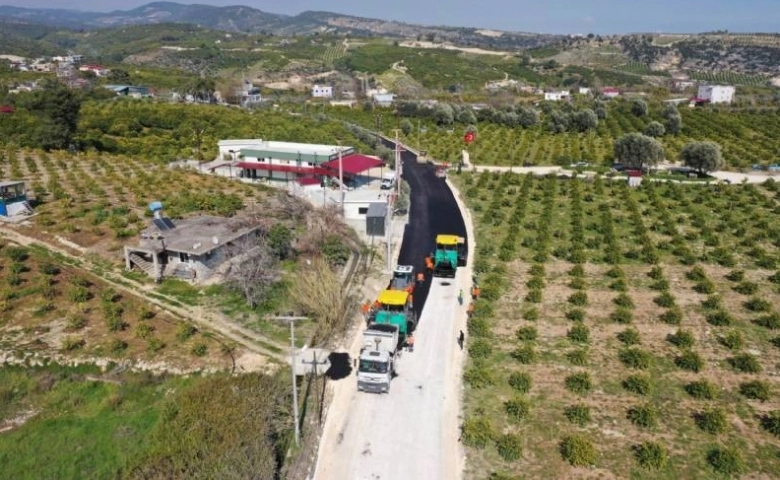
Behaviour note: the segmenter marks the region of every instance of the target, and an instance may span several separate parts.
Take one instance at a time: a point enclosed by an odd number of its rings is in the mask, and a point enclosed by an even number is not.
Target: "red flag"
[[[473,131],[468,131],[464,136],[464,140],[467,144],[472,143],[475,139],[475,135]]]

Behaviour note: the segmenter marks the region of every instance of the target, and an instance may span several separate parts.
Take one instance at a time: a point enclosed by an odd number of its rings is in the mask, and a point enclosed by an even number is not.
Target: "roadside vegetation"
[[[718,478],[741,473],[770,476],[780,468],[777,453],[780,443],[774,429],[780,399],[771,382],[780,360],[776,304],[780,306],[780,222],[777,184],[717,186],[650,183],[631,189],[622,180],[542,177],[527,175],[470,172],[451,176],[475,217],[477,250],[474,267],[483,292],[468,323],[471,346],[484,343],[492,348],[468,351],[463,441],[468,447],[467,475],[474,478],[562,478],[576,476],[586,467],[590,474],[623,478]],[[509,450],[507,436],[521,440]]]

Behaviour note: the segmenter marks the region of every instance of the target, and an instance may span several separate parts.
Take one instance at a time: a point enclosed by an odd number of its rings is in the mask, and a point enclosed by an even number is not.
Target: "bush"
[[[732,287],[733,290],[741,294],[746,295],[752,295],[758,292],[759,287],[757,283],[748,281],[743,281]]]
[[[597,451],[590,440],[580,435],[572,435],[564,438],[559,445],[559,449],[563,459],[573,466],[587,466],[595,464],[597,456]]]
[[[613,299],[613,303],[618,306],[622,308],[631,309],[635,308],[635,305],[633,301],[630,296],[625,293],[621,293]]]
[[[515,434],[504,434],[497,440],[496,444],[499,455],[506,461],[514,461],[520,458],[522,451],[522,445],[521,438]]]
[[[192,347],[191,352],[192,354],[199,357],[202,357],[206,355],[208,351],[208,347],[206,343],[204,342],[198,342]]]
[[[197,333],[197,328],[193,324],[185,322],[181,322],[177,324],[176,331],[176,335],[177,339],[183,342],[187,340],[191,337]]]
[[[542,299],[542,291],[538,289],[532,289],[534,290],[529,290],[526,295],[525,300],[530,303],[541,303]]]
[[[647,441],[633,447],[634,456],[639,464],[643,467],[649,469],[661,469],[665,467],[668,461],[668,451],[663,445],[657,442]]]
[[[584,321],[585,317],[585,310],[578,308],[573,308],[575,309],[568,310],[565,315],[567,319],[576,322],[580,322]]]
[[[147,341],[147,348],[150,352],[155,353],[163,349],[166,345],[161,339],[157,338],[149,338]]]
[[[699,412],[694,415],[694,420],[697,426],[703,431],[712,434],[717,434],[722,433],[726,430],[727,424],[727,420],[725,412],[719,408],[708,408],[700,412]]]
[[[663,279],[664,277],[664,273],[662,267],[658,266],[654,266],[647,274],[649,278],[656,280]]]
[[[695,344],[695,340],[692,332],[685,330],[680,329],[676,333],[667,335],[666,340],[676,346],[682,348],[690,348]]]
[[[653,298],[654,303],[661,307],[667,308],[675,305],[675,298],[671,293],[667,292],[663,292],[662,294],[657,297]]]
[[[765,299],[756,297],[752,297],[752,298],[742,304],[746,309],[752,312],[769,312],[772,308],[772,303]]]
[[[621,382],[624,389],[628,391],[642,396],[647,395],[650,391],[651,385],[650,381],[646,376],[640,375],[631,375]]]
[[[746,470],[746,465],[741,455],[738,451],[722,447],[717,447],[710,450],[707,454],[707,461],[713,469],[719,473],[729,476],[740,474]]]
[[[523,372],[514,372],[510,374],[508,381],[510,387],[517,392],[522,393],[526,393],[530,390],[532,383],[532,379],[529,373]]]
[[[67,317],[66,326],[65,330],[71,332],[75,331],[80,330],[86,326],[87,322],[86,318],[82,315],[76,314],[72,314]]]
[[[577,291],[568,297],[568,302],[573,305],[582,307],[588,305],[588,297],[586,292],[582,291]]]
[[[633,320],[633,313],[631,310],[621,307],[610,314],[610,319],[614,322],[620,324],[630,324]]]
[[[588,327],[579,321],[568,330],[567,334],[567,338],[574,342],[583,343],[587,343],[589,340],[589,335],[590,331]]]
[[[89,290],[85,287],[81,286],[74,286],[68,290],[66,296],[69,301],[73,303],[85,303],[91,299],[91,294]]]
[[[766,315],[760,317],[755,320],[755,324],[760,326],[771,330],[775,330],[780,329],[780,314],[774,311],[773,313]]]
[[[652,358],[650,354],[644,351],[634,347],[626,348],[620,351],[618,355],[621,362],[628,368],[641,369],[646,369],[650,367]]]
[[[503,403],[505,411],[510,418],[510,419],[518,421],[527,417],[530,411],[530,402],[523,398],[517,397]]]
[[[114,332],[121,331],[128,327],[127,323],[122,320],[121,317],[115,315],[111,315],[106,317],[105,322],[106,320],[106,325],[109,331]]]
[[[717,295],[711,295],[707,297],[703,302],[702,300],[702,305],[705,309],[710,310],[719,310],[723,309],[723,302],[721,296]]]
[[[744,280],[745,271],[743,270],[732,270],[730,273],[725,276],[728,280],[735,282],[740,282]]]
[[[710,279],[705,279],[696,284],[693,289],[698,293],[703,294],[710,294],[714,293],[716,289],[714,284]]]
[[[662,278],[657,280],[650,285],[650,287],[652,290],[664,292],[667,291],[670,287],[669,281],[664,278]]]
[[[495,435],[493,427],[488,419],[480,416],[481,417],[472,417],[465,420],[461,427],[461,440],[465,445],[477,448],[484,448],[493,439]]]
[[[747,353],[734,356],[728,359],[728,363],[737,371],[745,373],[757,373],[761,372],[762,368],[756,357]]]
[[[587,350],[574,350],[567,353],[566,357],[573,365],[582,366],[587,365],[588,361],[588,354]]]
[[[516,332],[516,338],[520,341],[536,341],[538,334],[536,327],[529,326],[519,328]]]
[[[770,398],[770,387],[768,383],[757,380],[756,381],[744,382],[739,385],[739,390],[740,394],[751,400],[758,400],[764,402]]]
[[[535,362],[537,357],[536,353],[533,346],[528,345],[526,346],[519,347],[512,352],[511,356],[521,364],[531,364]]]
[[[481,359],[489,357],[492,353],[492,343],[485,339],[482,338],[472,339],[468,348],[469,356],[476,359]]]
[[[29,250],[25,247],[9,247],[5,248],[5,252],[6,256],[14,262],[21,263],[25,261],[29,258]]]
[[[683,315],[682,310],[676,306],[669,309],[663,313],[659,316],[659,320],[666,324],[673,325],[678,325],[681,323]]]
[[[589,373],[585,372],[580,372],[567,376],[565,379],[565,386],[567,390],[580,395],[586,395],[592,388],[592,382]]]
[[[493,377],[492,369],[482,362],[475,361],[471,365],[467,367],[463,375],[464,381],[470,386],[477,389],[489,387],[495,384],[495,380]]]
[[[473,337],[490,337],[490,324],[486,318],[473,316],[467,320],[467,325],[468,333]]]
[[[732,322],[732,318],[730,314],[725,310],[717,310],[706,315],[706,321],[710,324],[714,326],[729,326]]]
[[[762,427],[770,433],[775,436],[780,437],[780,410],[775,410],[766,414],[761,417],[761,423]]]
[[[641,344],[640,333],[635,329],[630,327],[620,332],[616,335],[618,340],[626,346],[638,345]]]
[[[140,339],[149,339],[153,335],[155,328],[151,325],[147,323],[141,323],[136,326],[135,331],[135,336]]]
[[[718,342],[725,347],[731,350],[740,350],[744,345],[744,340],[743,336],[740,331],[729,331],[726,335],[718,337]]]
[[[707,280],[707,275],[705,270],[700,266],[696,266],[689,271],[685,274],[687,279],[694,282],[699,282]]]
[[[627,418],[635,425],[645,428],[650,428],[656,426],[658,414],[657,410],[652,406],[648,404],[643,404],[628,409],[627,414]]]
[[[62,350],[67,351],[72,351],[82,349],[86,343],[83,338],[78,338],[70,336],[66,336],[62,341]]]
[[[569,288],[573,289],[574,290],[581,290],[585,289],[586,285],[585,281],[583,278],[579,277],[575,277],[570,280],[569,284]]]
[[[126,342],[120,339],[115,339],[110,342],[109,346],[109,350],[114,354],[118,354],[122,352],[127,349],[128,345]]]
[[[582,404],[575,404],[570,406],[569,406],[564,409],[564,414],[568,421],[572,423],[581,426],[585,425],[592,420],[591,419],[590,407],[586,405]]]
[[[56,265],[47,262],[40,265],[39,268],[39,272],[45,275],[53,276],[57,275],[61,272],[60,268]]]
[[[684,370],[692,371],[697,373],[703,369],[704,365],[704,361],[698,353],[690,350],[688,350],[675,357],[674,362],[677,367]]]
[[[530,307],[523,312],[523,318],[528,321],[536,321],[539,317],[539,312],[537,308],[535,307]]]
[[[715,398],[715,388],[706,380],[701,380],[689,383],[685,385],[684,389],[692,398],[699,399],[711,400]]]

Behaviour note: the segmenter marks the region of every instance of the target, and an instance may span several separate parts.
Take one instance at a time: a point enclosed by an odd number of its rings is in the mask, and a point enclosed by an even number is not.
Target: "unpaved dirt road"
[[[415,308],[421,310],[418,327],[415,332],[416,343],[414,352],[403,352],[397,366],[398,376],[393,380],[389,394],[358,393],[355,373],[332,384],[333,396],[322,435],[314,478],[318,480],[364,480],[395,479],[456,480],[463,477],[463,452],[459,442],[461,379],[464,354],[459,348],[456,340],[460,330],[466,331],[466,297],[462,306],[457,302],[457,293],[461,288],[467,298],[471,282],[471,267],[460,267],[456,279],[429,279],[415,290]],[[435,233],[466,235],[466,227],[454,196],[443,180],[435,177],[433,166],[412,164],[414,156],[406,151],[404,177],[412,187],[412,204],[398,263],[412,264],[418,269],[423,268],[423,257],[432,250]],[[349,350],[351,358],[357,358],[361,341],[358,337]]]

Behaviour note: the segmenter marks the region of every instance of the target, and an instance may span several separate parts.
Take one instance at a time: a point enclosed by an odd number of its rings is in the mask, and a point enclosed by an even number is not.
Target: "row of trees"
[[[639,133],[630,133],[621,137],[614,142],[614,157],[616,161],[637,169],[644,169],[656,165],[665,158],[663,147],[659,141],[652,137]],[[696,170],[700,175],[722,168],[724,163],[722,158],[720,146],[716,142],[706,141],[698,141],[686,144],[680,152],[680,161],[685,165]]]

